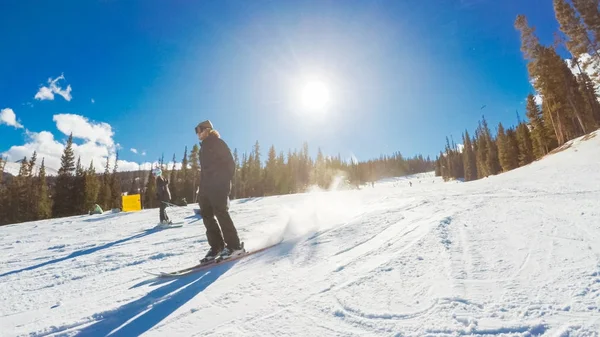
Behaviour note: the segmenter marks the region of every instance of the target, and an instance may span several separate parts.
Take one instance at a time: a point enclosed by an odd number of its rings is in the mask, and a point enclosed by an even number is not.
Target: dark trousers
[[[237,231],[228,211],[229,209],[229,200],[228,195],[218,195],[200,196],[198,201],[202,218],[206,229],[206,233],[209,245],[215,250],[220,250],[224,248],[225,244],[232,249],[238,248],[240,243]]]
[[[165,202],[160,202],[160,207],[159,214],[161,223],[164,220],[168,221],[169,219],[167,215],[166,210],[167,204],[163,203]]]

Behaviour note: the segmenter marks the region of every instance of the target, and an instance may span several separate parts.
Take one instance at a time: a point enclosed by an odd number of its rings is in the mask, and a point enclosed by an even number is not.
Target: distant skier
[[[230,150],[226,143],[222,140],[210,121],[206,120],[196,126],[195,131],[201,143],[199,155],[200,161],[200,180],[198,194],[198,202],[202,219],[206,229],[206,234],[210,248],[206,255],[200,262],[206,262],[214,259],[219,256],[224,259],[244,253],[245,251],[229,213],[229,199],[235,168],[235,163]]]
[[[153,174],[156,179],[156,196],[160,203],[160,208],[159,212],[160,222],[161,225],[172,224],[172,222],[169,218],[166,212],[167,203],[171,203],[171,195],[170,190],[168,185],[169,183],[168,179],[164,178],[162,175],[162,170],[158,167],[153,170]]]

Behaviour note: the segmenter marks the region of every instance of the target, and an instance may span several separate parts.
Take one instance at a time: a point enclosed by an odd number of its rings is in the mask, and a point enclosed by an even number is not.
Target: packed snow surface
[[[158,279],[144,271],[172,271],[195,264],[208,248],[202,222],[193,212],[195,205],[168,209],[173,220],[183,222],[182,228],[157,230],[158,210],[74,217],[0,227],[0,335],[5,336],[457,336],[597,336],[600,329],[600,137],[574,141],[571,147],[520,169],[472,182],[444,182],[430,173],[382,181],[359,190],[332,191],[231,201],[231,213],[247,249],[256,249],[283,239],[283,243],[261,253],[179,279]]]

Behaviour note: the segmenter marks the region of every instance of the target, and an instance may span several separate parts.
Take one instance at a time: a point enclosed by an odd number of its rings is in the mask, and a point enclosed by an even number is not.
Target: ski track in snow
[[[559,337],[598,336],[600,329],[600,190],[600,136],[584,141],[576,140],[571,148],[516,170],[470,183],[444,182],[430,173],[383,180],[371,188],[236,200],[231,202],[231,214],[248,249],[259,248],[284,238],[284,243],[258,254],[178,279],[157,279],[143,271],[171,271],[195,264],[208,248],[202,221],[193,214],[197,205],[167,209],[172,219],[185,222],[183,228],[155,229],[159,209],[130,213],[79,216],[0,227],[0,336],[220,336],[226,334],[241,336],[547,336]]]

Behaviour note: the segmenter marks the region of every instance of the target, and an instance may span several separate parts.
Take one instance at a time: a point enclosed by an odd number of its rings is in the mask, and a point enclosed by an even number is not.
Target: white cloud
[[[541,95],[542,94],[536,94],[534,97],[535,102],[537,105],[541,105],[543,103],[543,99]]]
[[[60,114],[53,117],[58,129],[66,135],[73,133],[73,149],[76,159],[80,156],[83,167],[88,168],[92,159],[97,172],[103,172],[108,157],[112,168],[119,145],[114,143],[112,127],[106,123],[91,122],[83,116],[70,114]],[[35,150],[39,160],[44,159],[49,171],[60,169],[61,159],[66,144],[66,136],[60,141],[49,131],[34,132],[26,131],[26,137],[25,144],[12,146],[9,150],[1,154],[7,157],[9,161],[15,161],[26,157],[30,158]],[[118,160],[118,171],[125,171],[138,170],[140,166],[145,167],[152,167],[152,163],[136,163],[123,160]]]
[[[13,126],[15,128],[23,128],[23,125],[19,123],[16,119],[16,115],[13,110],[9,108],[5,108],[5,109],[0,110],[0,125],[5,124],[9,126]]]
[[[144,151],[140,154],[143,156],[146,156],[146,151]]]
[[[91,102],[93,105],[95,102],[95,101],[92,97]]]
[[[133,153],[138,154],[138,153],[137,149],[133,148],[132,148],[129,150]]]
[[[26,144],[19,146],[13,146],[6,152],[1,155],[6,156],[9,161],[15,161],[24,157],[30,157],[34,151],[37,151],[37,156],[41,161],[41,158],[45,158],[45,165],[56,170],[60,167],[60,157],[64,148],[63,144],[56,141],[51,133],[47,131],[43,131],[39,133],[31,132],[27,132],[28,141]]]
[[[122,160],[118,160],[118,171],[136,171],[144,168],[145,167],[151,167],[152,165],[153,164],[147,163],[143,163],[145,164],[132,162]],[[114,164],[114,157],[112,161],[111,162],[111,166],[113,162]]]
[[[64,89],[56,83],[60,80],[65,80],[64,75],[61,74],[60,76],[54,79],[50,78],[48,80],[49,87],[44,86],[40,87],[34,98],[38,100],[54,100],[54,95],[57,94],[63,97],[66,101],[70,101],[72,98],[71,91],[73,90],[69,84],[66,89],[62,90]]]
[[[110,125],[106,123],[97,123],[91,122],[86,118],[82,116],[74,114],[59,114],[53,116],[53,121],[55,121],[58,129],[66,135],[73,134],[73,137],[79,138],[109,146],[113,146],[114,143],[112,138],[114,134]]]
[[[457,148],[457,150],[461,153],[463,152],[464,148],[464,144],[456,144]]]

